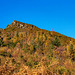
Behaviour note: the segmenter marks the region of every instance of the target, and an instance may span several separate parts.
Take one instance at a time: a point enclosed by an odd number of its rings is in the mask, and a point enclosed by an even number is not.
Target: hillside
[[[57,32],[53,31],[49,31],[42,29],[39,28],[31,24],[24,23],[14,20],[14,21],[3,30],[4,29],[0,29],[0,75],[75,75],[75,64],[74,66],[75,62],[75,39],[73,38],[68,37],[61,34]]]

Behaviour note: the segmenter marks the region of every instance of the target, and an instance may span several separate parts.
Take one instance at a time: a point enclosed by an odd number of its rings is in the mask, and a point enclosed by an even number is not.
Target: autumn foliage
[[[6,29],[0,29],[0,75],[75,75],[75,39],[68,37],[54,31],[49,31],[41,29],[40,29],[37,27],[33,25],[20,22],[16,21],[13,21],[11,25],[8,25]]]

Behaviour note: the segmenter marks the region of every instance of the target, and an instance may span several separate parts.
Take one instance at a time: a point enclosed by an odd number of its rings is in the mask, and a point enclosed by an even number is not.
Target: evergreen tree
[[[52,44],[58,47],[61,45],[59,40],[56,36],[55,38],[52,43],[54,43]]]
[[[46,34],[44,34],[45,38],[45,42],[47,39],[47,38]]]
[[[73,48],[73,45],[71,43],[70,48],[70,55],[71,59],[75,61],[75,52]]]
[[[5,45],[3,41],[2,40],[1,38],[0,41],[0,46],[4,46]]]
[[[31,53],[34,53],[36,50],[36,46],[34,41],[35,39],[35,37],[34,37],[31,43],[30,47]]]
[[[17,31],[16,37],[19,37],[19,35]]]

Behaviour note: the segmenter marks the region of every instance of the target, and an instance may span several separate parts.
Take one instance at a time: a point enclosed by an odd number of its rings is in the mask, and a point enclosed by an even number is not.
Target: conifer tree
[[[71,44],[70,47],[70,55],[71,59],[75,61],[75,52],[73,48],[73,44]]]
[[[55,38],[52,43],[54,43],[52,44],[58,47],[61,45],[59,40],[56,36]]]

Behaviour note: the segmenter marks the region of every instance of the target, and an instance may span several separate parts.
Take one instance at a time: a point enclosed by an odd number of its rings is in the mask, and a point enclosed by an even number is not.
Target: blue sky
[[[4,28],[2,29],[6,28],[7,25],[12,23],[15,20],[20,21],[26,23],[32,24],[42,29],[50,30],[51,31],[53,27],[54,31],[55,31],[65,35],[71,37],[75,38],[75,0],[0,0],[0,28]]]

